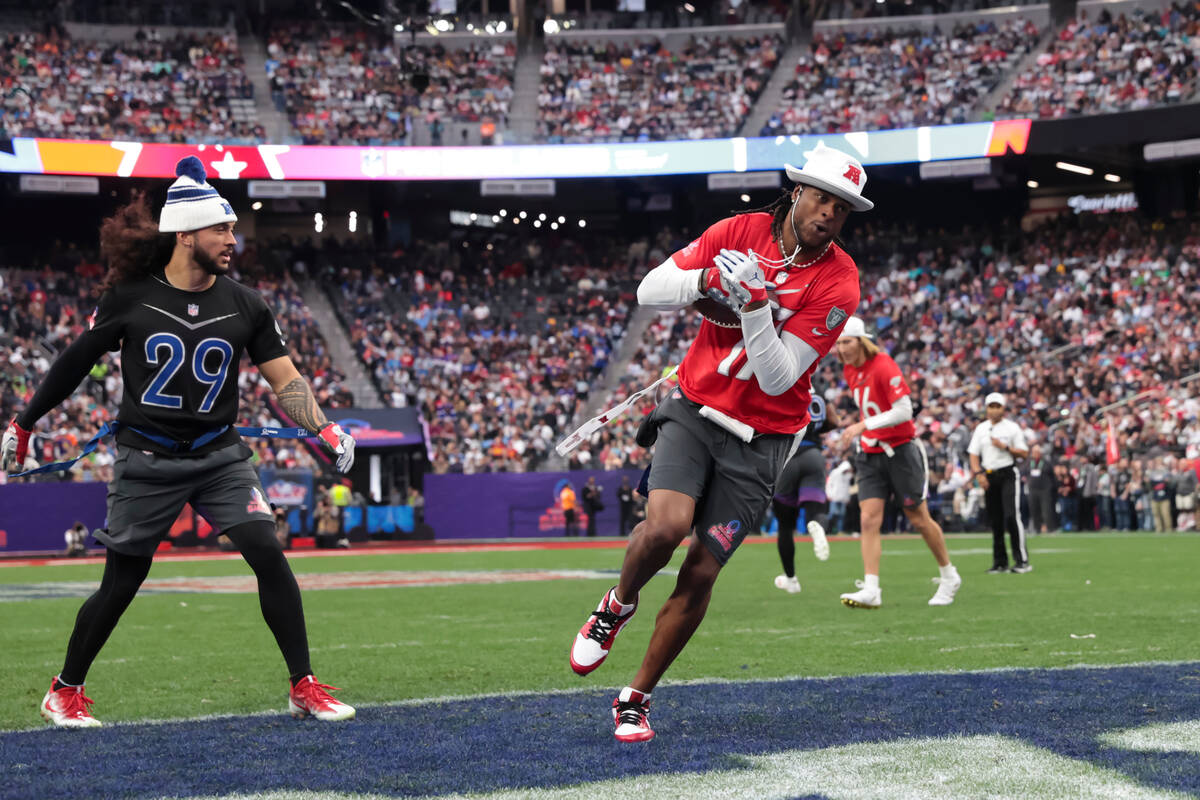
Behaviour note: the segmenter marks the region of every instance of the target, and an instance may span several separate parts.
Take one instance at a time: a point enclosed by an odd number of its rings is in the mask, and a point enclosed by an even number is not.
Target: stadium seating
[[[633,300],[633,280],[641,262],[600,269],[596,251],[567,238],[543,244],[517,239],[507,244],[497,241],[490,250],[481,243],[469,252],[444,244],[420,243],[375,261],[376,270],[342,267],[327,282],[335,304],[345,312],[351,341],[391,405],[418,405],[429,424],[435,472],[525,471],[543,462],[605,368],[624,329]]]
[[[139,32],[137,39],[115,43],[72,38],[62,30],[51,26],[46,32],[12,33],[0,39],[0,62],[8,67],[2,75],[5,85],[25,87],[31,97],[7,95],[5,125],[11,135],[104,140],[133,140],[157,142],[220,142],[233,144],[263,141],[264,132],[258,124],[253,89],[244,69],[235,34],[188,33],[162,39],[152,32]]]
[[[449,48],[437,43],[400,49],[393,40],[362,29],[339,28],[311,22],[296,22],[277,26],[268,37],[268,68],[274,104],[286,113],[294,129],[305,144],[405,144],[408,140],[413,116],[424,120],[434,134],[432,144],[458,144],[441,138],[444,124],[451,122],[491,122],[502,127],[507,119],[516,54],[512,40],[492,40],[461,48]],[[415,73],[427,75],[430,83],[422,94],[413,89],[409,77]]]
[[[999,116],[1033,116],[1045,118],[1134,110],[1192,99],[1197,89],[1195,38],[1200,19],[1200,10],[1193,4],[1180,4],[1156,13],[1137,9],[1114,18],[1105,10],[1092,22],[1084,11],[1063,29],[1047,51],[1039,55],[1035,66],[1019,75],[997,110]]]
[[[717,138],[735,135],[773,71],[783,44],[778,35],[746,37],[693,37],[684,47],[672,51],[656,38],[633,43],[570,40],[548,41],[541,68],[541,88],[538,98],[538,137],[549,143]]]
[[[957,24],[950,33],[872,29],[835,35],[816,34],[809,51],[797,63],[795,78],[784,90],[784,106],[768,121],[760,136],[867,130],[969,122],[978,103],[1027,52],[1037,40],[1037,28],[1031,23],[1020,19],[997,23]]]

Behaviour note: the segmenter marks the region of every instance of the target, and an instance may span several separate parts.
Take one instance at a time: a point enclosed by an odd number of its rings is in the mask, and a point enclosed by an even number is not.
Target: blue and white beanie
[[[234,222],[238,219],[231,206],[216,190],[207,183],[204,165],[197,156],[188,156],[178,162],[175,172],[178,177],[168,191],[167,199],[161,213],[159,228],[160,232],[185,232],[198,230],[225,222]]]

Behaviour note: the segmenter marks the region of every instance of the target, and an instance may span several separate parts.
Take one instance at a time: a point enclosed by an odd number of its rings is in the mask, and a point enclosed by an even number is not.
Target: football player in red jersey
[[[840,595],[843,604],[853,608],[878,608],[881,604],[879,569],[881,554],[880,534],[885,504],[890,494],[894,494],[911,524],[921,534],[939,564],[938,589],[928,605],[950,605],[963,581],[950,561],[942,530],[929,513],[927,504],[928,468],[924,445],[916,438],[910,390],[896,362],[875,344],[860,318],[852,317],[845,325],[837,342],[837,353],[844,366],[844,376],[862,418],[844,429],[841,440],[844,448],[861,436],[855,467],[858,479],[861,516],[861,548],[865,575],[863,581],[857,581],[858,591]]]
[[[619,583],[608,591],[575,638],[571,653],[571,667],[583,676],[603,663],[615,638],[635,612],[640,589],[669,561],[679,544],[695,531],[672,594],[660,611],[641,668],[612,704],[618,741],[645,741],[655,736],[648,723],[650,693],[703,619],[717,574],[747,534],[758,527],[783,466],[797,446],[809,421],[810,377],[860,300],[856,263],[834,241],[852,210],[865,211],[874,206],[860,194],[866,178],[860,162],[840,151],[820,146],[808,153],[804,169],[787,166],[788,176],[798,184],[763,213],[747,213],[721,220],[642,279],[638,302],[663,311],[678,310],[714,293],[738,311],[739,327],[721,327],[706,318],[678,371],[678,387],[650,414],[638,435],[642,447],[658,441],[648,474],[647,519],[638,525],[628,545]]]

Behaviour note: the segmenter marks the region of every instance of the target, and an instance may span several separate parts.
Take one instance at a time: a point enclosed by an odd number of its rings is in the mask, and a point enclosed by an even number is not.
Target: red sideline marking
[[[346,549],[288,550],[285,554],[289,560],[300,558],[330,558],[384,554],[416,554],[595,549],[624,549],[628,542],[626,538],[609,537],[578,541],[557,539],[553,540],[498,541],[468,540],[455,543],[371,543]],[[104,564],[105,558],[103,554],[80,558],[52,557],[43,556],[21,558],[0,556],[0,568],[55,565],[59,566],[79,564]],[[241,554],[234,552],[200,550],[190,553],[176,550],[156,553],[155,562],[187,562],[211,560],[241,560]],[[744,540],[743,545],[766,544],[775,545],[775,537],[755,537]],[[829,541],[856,541],[852,536],[827,536]],[[892,534],[891,539],[917,538],[916,535],[904,535]],[[796,541],[811,542],[808,536],[795,536]],[[691,541],[690,537],[681,542],[680,547],[687,547]]]

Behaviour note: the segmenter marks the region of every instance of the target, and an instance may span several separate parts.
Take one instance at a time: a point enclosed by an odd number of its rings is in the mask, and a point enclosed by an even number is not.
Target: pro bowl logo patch
[[[735,519],[725,524],[718,524],[711,526],[708,530],[708,534],[719,543],[725,552],[729,552],[733,546],[740,529],[740,521]]]
[[[247,507],[247,513],[260,513],[272,515],[272,511],[269,505],[258,488],[255,487],[250,490],[250,501]]]
[[[826,329],[831,331],[843,323],[848,318],[849,314],[845,311],[835,306],[828,313],[825,324]]]
[[[903,376],[898,375],[893,377],[889,380],[889,384],[894,388],[899,388]]]

